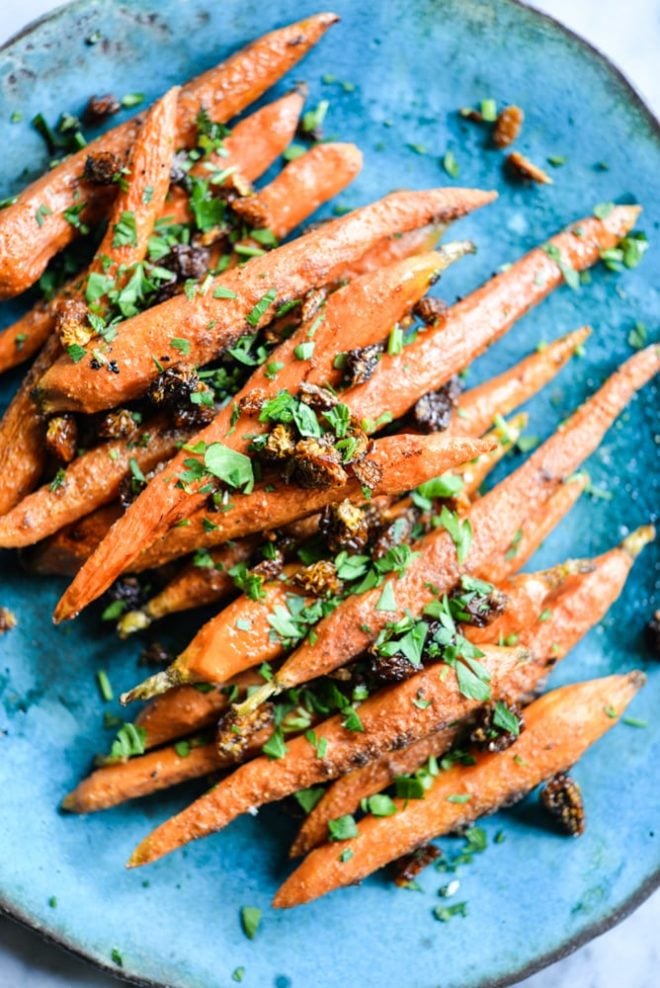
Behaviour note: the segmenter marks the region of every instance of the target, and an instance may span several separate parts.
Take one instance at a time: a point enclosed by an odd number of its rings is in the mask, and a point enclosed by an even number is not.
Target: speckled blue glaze
[[[102,728],[103,709],[117,713],[118,704],[101,704],[94,671],[107,668],[116,693],[136,682],[138,643],[119,644],[100,628],[97,609],[71,626],[54,629],[48,617],[64,583],[27,578],[8,552],[0,558],[0,603],[15,611],[19,625],[0,640],[0,890],[5,910],[94,961],[112,968],[111,951],[121,950],[124,977],[182,988],[229,986],[233,969],[245,966],[244,984],[256,988],[333,988],[344,985],[462,988],[509,983],[614,921],[656,884],[660,862],[658,789],[660,672],[649,667],[649,683],[631,711],[650,725],[644,730],[618,725],[576,769],[588,805],[589,827],[581,841],[568,841],[544,829],[532,799],[484,823],[490,838],[501,829],[507,837],[458,875],[470,915],[442,925],[431,917],[443,877],[432,869],[421,877],[422,893],[396,890],[380,876],[290,914],[272,912],[267,904],[289,867],[285,854],[295,826],[277,807],[238,821],[222,833],[141,871],[125,872],[122,864],[139,838],[203,789],[197,784],[95,817],[60,816],[57,803],[88,769],[93,752],[107,749],[110,733]],[[342,0],[334,5],[344,19],[279,88],[303,78],[310,84],[310,100],[331,99],[326,132],[359,142],[365,153],[365,171],[339,202],[352,207],[402,185],[420,188],[449,182],[439,163],[447,148],[457,156],[462,184],[498,188],[500,201],[457,226],[457,233],[477,239],[480,253],[452,269],[439,290],[447,300],[471,290],[497,268],[603,200],[644,203],[643,227],[654,242],[644,265],[620,277],[600,269],[578,294],[564,287],[522,321],[472,369],[471,382],[504,369],[538,343],[589,321],[595,330],[584,357],[576,360],[530,405],[530,431],[543,437],[630,353],[626,335],[637,319],[646,322],[654,339],[660,312],[658,254],[660,143],[656,124],[616,72],[583,43],[540,15],[506,0]],[[10,44],[0,55],[0,196],[10,194],[47,164],[42,143],[27,123],[9,124],[12,110],[54,118],[63,109],[78,113],[91,93],[144,91],[150,101],[169,85],[199,72],[260,33],[314,9],[295,0],[131,0],[85,0],[63,9]],[[583,499],[536,556],[534,567],[604,550],[657,510],[657,393],[650,386],[617,423],[589,465],[594,482],[611,492],[611,501]],[[650,549],[639,562],[621,600],[553,676],[554,685],[647,664],[641,634],[651,606],[657,550]],[[527,118],[520,148],[540,163],[553,153],[567,156],[553,186],[525,188],[506,182],[500,153],[485,148],[485,131],[458,118],[456,109],[487,96],[524,105]],[[264,908],[263,927],[254,943],[242,936],[238,912],[243,903]],[[166,641],[189,639],[203,618],[197,612],[163,628]],[[352,91],[320,82],[326,72],[355,85]],[[2,320],[8,323],[21,304],[2,303]],[[83,40],[98,29],[105,40],[90,48]],[[423,144],[429,153],[419,155],[408,144]],[[12,391],[4,381],[0,405]]]

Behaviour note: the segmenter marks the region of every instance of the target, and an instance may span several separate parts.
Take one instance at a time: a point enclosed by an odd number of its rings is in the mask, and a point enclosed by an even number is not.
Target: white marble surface
[[[522,982],[520,988],[656,988],[660,983],[660,948],[658,937],[660,926],[660,892],[656,894],[623,923],[562,961]],[[660,73],[657,68],[660,49],[660,3],[656,0],[629,0],[624,5],[618,0],[537,0],[534,6],[550,14],[589,40],[609,56],[623,70],[656,112],[660,115]],[[42,942],[33,934],[7,921],[0,921],[0,988],[110,988],[117,981],[93,971],[83,963]],[[52,0],[4,0],[0,5],[0,43],[30,21],[58,5]]]

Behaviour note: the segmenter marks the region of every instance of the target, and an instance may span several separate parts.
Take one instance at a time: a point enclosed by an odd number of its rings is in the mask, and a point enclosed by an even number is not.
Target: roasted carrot
[[[586,488],[588,481],[588,476],[584,471],[564,481],[543,505],[522,522],[507,548],[498,548],[489,559],[488,570],[488,579],[498,583],[510,574],[523,566],[544,541],[550,533],[569,512]]]
[[[130,799],[146,795],[197,778],[205,776],[226,766],[229,762],[220,756],[214,743],[192,746],[184,742],[124,761],[97,768],[62,800],[61,808],[72,813],[89,813],[109,808]]]
[[[189,807],[159,827],[137,847],[128,866],[145,864],[192,840],[220,829],[249,808],[279,799],[299,789],[340,775],[365,757],[374,757],[378,752],[395,749],[417,737],[425,736],[468,714],[478,704],[460,694],[455,677],[439,678],[437,665],[423,670],[403,683],[379,692],[365,701],[358,709],[363,731],[351,731],[342,725],[342,715],[337,715],[316,726],[316,746],[303,737],[292,740],[285,755],[276,761],[263,756],[244,765]],[[488,646],[480,660],[490,675],[493,688],[517,665],[528,659],[526,650]],[[327,739],[327,749],[322,758],[317,755],[318,739]],[[422,708],[412,702],[421,695],[432,702]]]
[[[114,502],[61,529],[54,535],[20,553],[21,563],[28,572],[40,575],[74,575],[120,515],[122,510],[118,502]]]
[[[358,835],[345,845],[353,852],[351,856],[340,854],[337,844],[329,843],[313,851],[281,887],[274,900],[275,907],[286,908],[313,900],[333,889],[355,882],[431,838],[459,829],[521,796],[546,779],[571,767],[587,749],[613,726],[646,680],[640,671],[563,687],[545,695],[526,709],[526,728],[511,747],[500,753],[474,753],[475,765],[455,765],[438,775],[422,800],[395,800],[396,812],[387,818],[368,815],[358,826]]]
[[[503,695],[509,698],[528,693],[537,687],[542,676],[558,661],[593,627],[601,620],[621,592],[634,561],[643,548],[654,536],[654,530],[648,525],[632,533],[619,546],[592,560],[576,560],[549,571],[549,586],[545,575],[518,578],[514,593],[518,592],[518,602],[509,600],[506,614],[510,616],[512,605],[517,611],[517,628],[520,643],[531,648],[535,661],[513,671],[510,681],[505,683]],[[386,754],[336,780],[304,821],[291,850],[292,856],[302,855],[327,839],[329,820],[355,812],[362,800],[389,786],[398,775],[415,771],[431,755],[438,756],[447,751],[456,740],[460,725],[416,742],[399,752]],[[465,631],[473,643],[497,640],[504,625],[497,621],[483,629],[470,628]],[[549,598],[553,598],[550,607],[546,607]],[[507,630],[512,630],[509,616]]]
[[[462,524],[469,520],[472,536],[464,563],[469,571],[488,580],[491,559],[499,552],[506,552],[527,519],[542,508],[561,482],[597,447],[606,431],[636,391],[655,375],[660,367],[660,347],[651,346],[630,358],[517,470],[472,506]],[[446,592],[457,583],[461,571],[454,543],[448,532],[439,529],[424,537],[417,546],[420,552],[397,581],[388,578],[396,607],[391,612],[377,609],[383,592],[380,587],[350,598],[316,626],[314,646],[304,642],[285,662],[272,680],[259,692],[262,696],[316,677],[343,665],[369,645],[386,623],[401,619],[407,611],[418,614],[436,593]]]
[[[188,564],[157,594],[140,609],[127,612],[119,619],[117,627],[120,639],[137,632],[146,629],[152,622],[170,614],[222,600],[236,593],[236,587],[228,571],[236,564],[248,560],[258,545],[258,539],[254,537],[223,545],[213,550],[204,557],[202,566],[193,562]]]
[[[480,435],[490,427],[496,415],[505,415],[522,404],[539,391],[562,369],[579,347],[584,344],[591,332],[590,327],[582,327],[562,337],[533,353],[507,371],[465,392],[458,398],[455,411],[448,429],[451,434],[461,434]]]
[[[461,478],[464,485],[460,495],[463,503],[469,504],[469,499],[475,495],[491,470],[497,465],[505,455],[513,449],[527,423],[527,415],[519,414],[501,425],[494,428],[486,435],[496,443],[493,449],[455,469],[453,473]]]
[[[0,548],[14,548],[31,545],[116,498],[123,480],[133,472],[142,475],[148,474],[163,460],[173,456],[189,436],[185,431],[168,428],[159,419],[152,432],[149,425],[131,441],[120,439],[104,443],[82,454],[58,475],[57,483],[51,482],[26,497],[11,511],[0,518]]]
[[[88,204],[82,219],[89,220],[88,213],[99,211],[99,187],[81,181],[87,156],[109,151],[123,159],[135,140],[142,118],[138,116],[109,131],[81,151],[71,156],[26,188],[0,215],[0,298],[6,298],[22,292],[38,279],[51,257],[75,238],[78,230],[65,218],[64,211],[82,201]],[[197,115],[203,106],[214,121],[225,122],[255,100],[301,59],[338,18],[334,13],[320,13],[263,36],[225,62],[201,75],[183,87],[179,102],[176,142],[181,146],[191,146],[195,139]],[[39,226],[34,218],[39,209],[44,222]]]
[[[139,711],[134,723],[146,732],[144,740],[145,749],[156,747],[170,740],[197,732],[217,723],[219,714],[228,707],[230,694],[221,687],[206,684],[202,687],[184,685],[174,688],[152,700]],[[262,683],[263,679],[257,670],[248,670],[235,678],[228,686],[242,692],[248,688]]]
[[[251,181],[259,177],[286,147],[293,136],[304,98],[300,91],[294,91],[256,111],[235,126],[223,143],[223,157],[213,154],[193,168],[192,172],[207,176],[206,165],[217,157],[218,165],[224,169],[234,168],[237,172],[226,181],[238,175],[244,180]],[[70,298],[80,286],[83,276],[74,277],[53,299],[39,302],[20,319],[0,334],[0,372],[27,361],[43,344],[53,328],[58,307],[63,298]],[[168,217],[174,222],[186,222],[190,217],[187,198],[183,191],[174,186],[161,212],[161,217]]]
[[[172,140],[178,91],[173,89],[155,104],[147,115],[135,141],[129,160],[132,175],[117,195],[111,211],[108,228],[90,268],[90,273],[100,273],[108,265],[133,264],[144,256],[154,220],[164,200],[169,184],[169,168],[172,152]],[[0,424],[0,514],[5,514],[33,487],[42,472],[43,460],[42,421],[31,399],[31,392],[40,377],[52,364],[60,352],[59,341],[53,336],[47,342],[30,369]],[[128,213],[132,216],[131,237],[117,237],[115,230]],[[144,190],[152,187],[152,196],[145,201]],[[84,289],[76,286],[71,292],[74,296]]]
[[[382,271],[367,274],[334,293],[320,316],[301,326],[295,334],[272,353],[270,363],[254,373],[240,394],[239,399],[256,386],[265,394],[273,394],[286,385],[296,391],[304,379],[329,377],[337,373],[332,367],[338,335],[351,332],[354,341],[363,345],[385,334],[396,320],[407,314],[412,306],[424,293],[434,272],[462,254],[460,249],[444,250],[406,259]],[[105,578],[114,567],[115,575],[128,566],[163,528],[168,528],[181,517],[191,515],[205,500],[205,496],[181,490],[168,481],[151,486],[144,493],[154,507],[144,511],[144,500],[134,510],[130,509],[108,539],[101,545],[86,567],[84,596],[91,601],[95,593],[90,580],[90,571],[102,569]],[[246,436],[231,429],[232,410],[224,409],[194,440],[206,444],[222,441],[236,449],[246,449]],[[112,545],[128,547],[118,526],[125,530],[134,529],[130,539],[132,546],[129,555],[112,563],[106,557]],[[309,343],[308,333],[313,333],[314,351],[306,360],[297,359],[296,351],[300,343]],[[187,452],[173,460],[163,479],[182,468],[191,453]],[[269,367],[283,365],[275,377]],[[264,431],[255,421],[251,431]],[[77,594],[78,588],[72,586],[71,595]],[[244,510],[245,500],[241,500],[240,511]]]
[[[242,192],[253,181],[262,175],[286,148],[294,136],[304,101],[304,92],[300,87],[277,100],[264,106],[237,123],[223,141],[221,152],[212,152],[192,167],[189,174],[207,179],[214,168],[226,174],[222,185],[232,185]],[[192,219],[187,196],[183,190],[173,187],[162,213],[162,218],[175,222],[187,222]]]
[[[604,221],[589,216],[551,238],[546,245],[533,250],[442,314],[437,321],[408,346],[403,357],[384,355],[373,378],[351,391],[351,406],[359,417],[375,421],[387,410],[396,418],[406,412],[421,395],[438,388],[505,333],[517,319],[548,295],[562,282],[563,275],[558,263],[546,251],[552,248],[558,251],[563,264],[581,271],[597,262],[603,249],[614,246],[633,226],[640,211],[638,206],[615,207]]]
[[[354,144],[322,143],[315,146],[300,157],[290,162],[274,180],[261,191],[237,200],[233,208],[252,227],[270,229],[276,237],[281,238],[325,202],[332,198],[355,178],[362,166],[362,154]]]
[[[253,329],[273,317],[274,303],[300,297],[311,289],[333,281],[338,273],[387,236],[422,226],[436,219],[451,221],[493,200],[494,193],[454,188],[393,194],[320,227],[275,250],[215,279],[204,294],[191,299],[179,295],[126,321],[104,352],[106,359],[114,361],[119,373],[97,375],[86,360],[75,364],[66,356],[41,379],[39,397],[45,411],[70,410],[93,412],[122,403],[140,395],[159,372],[150,354],[168,355],[172,338],[182,336],[189,341],[189,361],[201,364],[212,359],[248,329],[248,316]]]

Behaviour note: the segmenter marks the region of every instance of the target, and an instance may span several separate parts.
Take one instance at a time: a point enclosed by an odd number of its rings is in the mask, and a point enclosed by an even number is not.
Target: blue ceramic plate
[[[288,870],[286,852],[295,824],[277,808],[238,821],[226,831],[141,871],[125,872],[122,865],[139,838],[201,791],[194,786],[97,816],[78,818],[59,815],[57,802],[86,773],[93,753],[108,747],[94,670],[108,668],[116,692],[136,682],[137,643],[119,644],[101,630],[97,610],[70,626],[53,629],[49,616],[63,583],[26,577],[8,553],[0,560],[1,603],[17,612],[19,626],[0,640],[2,758],[0,762],[0,882],[6,911],[97,964],[144,983],[191,988],[230,985],[233,970],[245,967],[244,984],[257,988],[356,985],[460,988],[510,983],[614,923],[653,889],[658,879],[660,794],[653,768],[660,762],[660,676],[653,671],[632,712],[649,723],[645,730],[619,725],[577,767],[590,816],[587,834],[579,841],[564,840],[542,828],[532,799],[484,823],[491,846],[458,874],[468,915],[443,925],[431,917],[444,876],[431,869],[421,878],[422,892],[398,891],[380,875],[295,912],[270,912],[271,895]],[[479,254],[454,268],[441,285],[445,299],[464,293],[561,226],[607,200],[644,203],[643,227],[654,241],[660,216],[658,125],[622,78],[596,52],[543,16],[507,0],[338,0],[343,19],[292,76],[310,83],[310,100],[330,99],[326,132],[359,142],[367,157],[364,173],[339,201],[351,207],[401,186],[423,187],[451,182],[439,163],[447,149],[456,154],[462,184],[498,188],[500,202],[459,224],[458,233],[478,240]],[[54,118],[64,109],[78,113],[93,92],[145,92],[150,101],[172,84],[196,74],[257,35],[314,9],[298,0],[130,0],[81,0],[47,18],[3,49],[0,99],[1,195],[8,195],[47,165],[41,141],[27,123],[9,124],[12,110]],[[660,311],[657,243],[639,268],[620,277],[601,269],[579,293],[564,287],[521,322],[473,368],[471,381],[502,370],[535,345],[586,322],[596,330],[586,352],[531,404],[531,432],[544,436],[631,352],[627,335],[639,319],[654,333]],[[535,566],[605,550],[632,527],[648,521],[659,502],[650,480],[656,469],[657,406],[650,386],[615,426],[589,465],[594,483],[609,491],[610,500],[583,499],[534,560]],[[646,665],[641,630],[651,611],[654,549],[640,560],[621,600],[554,676],[554,684]],[[566,158],[551,187],[508,185],[499,153],[486,148],[484,130],[459,119],[456,108],[490,97],[523,105],[527,116],[520,148],[540,163],[557,154]],[[253,943],[240,932],[239,908],[246,904],[264,908],[263,928]],[[202,618],[194,613],[187,628],[166,628],[163,634],[189,638]],[[122,972],[110,959],[115,947],[123,957]],[[103,39],[92,47],[84,41],[97,30]],[[3,303],[7,323],[16,307]],[[461,841],[443,841],[450,854]],[[340,83],[321,81],[330,72]]]

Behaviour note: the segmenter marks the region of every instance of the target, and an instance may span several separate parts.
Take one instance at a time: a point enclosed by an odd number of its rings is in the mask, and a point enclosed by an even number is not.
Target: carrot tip
[[[174,667],[160,672],[148,678],[128,692],[124,693],[120,696],[120,701],[123,706],[136,700],[146,700],[158,695],[164,693],[171,688],[180,684],[184,680]]]
[[[621,547],[634,559],[640,554],[644,547],[655,539],[656,531],[653,525],[648,525],[640,527],[628,535],[621,543]]]
[[[77,812],[77,802],[76,789],[66,795],[62,800],[60,805],[60,809],[67,812]]]

